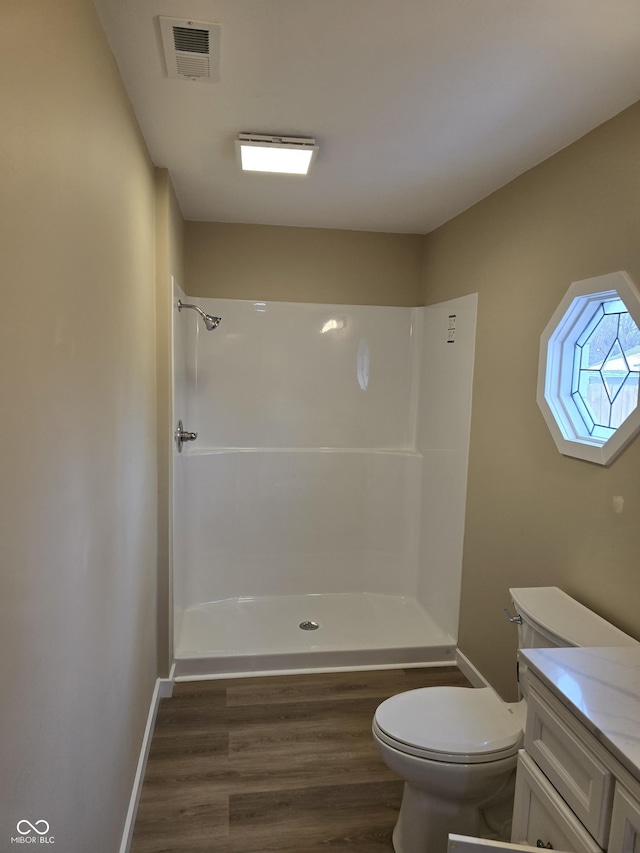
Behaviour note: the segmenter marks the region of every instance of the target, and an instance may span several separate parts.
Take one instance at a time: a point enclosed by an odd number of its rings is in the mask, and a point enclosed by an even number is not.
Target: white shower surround
[[[187,298],[177,287],[174,295],[224,319],[217,330],[209,333],[194,311],[175,312],[174,335],[175,417],[200,436],[174,459],[175,522],[174,585],[176,656],[179,674],[302,666],[300,655],[312,653],[315,665],[451,660],[457,639],[476,312],[476,295],[425,308],[329,305]],[[296,626],[321,611],[324,626],[311,637]],[[455,315],[455,343],[450,343],[449,316]]]

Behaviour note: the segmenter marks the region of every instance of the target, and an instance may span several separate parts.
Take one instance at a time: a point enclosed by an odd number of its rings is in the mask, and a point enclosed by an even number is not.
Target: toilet
[[[409,691],[389,698],[377,708],[373,722],[373,738],[383,760],[405,783],[400,813],[393,833],[393,842],[395,853],[434,853],[446,850],[448,833],[509,840],[517,755],[523,739],[526,710],[526,678],[521,664],[519,678],[522,699],[517,703],[504,703],[491,688],[430,687]],[[533,648],[637,645],[636,641],[555,587],[534,587],[509,590],[518,615],[510,620],[518,623],[518,646],[522,649]]]

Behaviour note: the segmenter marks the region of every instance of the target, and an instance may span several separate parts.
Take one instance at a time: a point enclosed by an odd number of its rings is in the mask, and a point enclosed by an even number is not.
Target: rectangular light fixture
[[[246,171],[300,175],[306,175],[312,162],[315,158],[318,148],[313,138],[278,136],[271,136],[247,133],[241,133],[236,141],[236,151],[242,169]]]

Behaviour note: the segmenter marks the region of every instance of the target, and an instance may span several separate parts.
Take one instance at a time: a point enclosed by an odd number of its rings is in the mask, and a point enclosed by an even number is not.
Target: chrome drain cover
[[[299,624],[299,628],[303,630],[310,631],[319,629],[319,623],[312,621],[304,621]]]

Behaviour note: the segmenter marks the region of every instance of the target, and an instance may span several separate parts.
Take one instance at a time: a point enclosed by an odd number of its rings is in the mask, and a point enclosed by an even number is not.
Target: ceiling
[[[640,0],[95,0],[154,164],[169,169],[185,219],[425,234],[640,99]],[[158,19],[158,15],[222,24],[220,83],[169,79],[166,75]],[[234,140],[239,132],[315,137],[321,148],[307,178],[241,173],[235,161]]]

